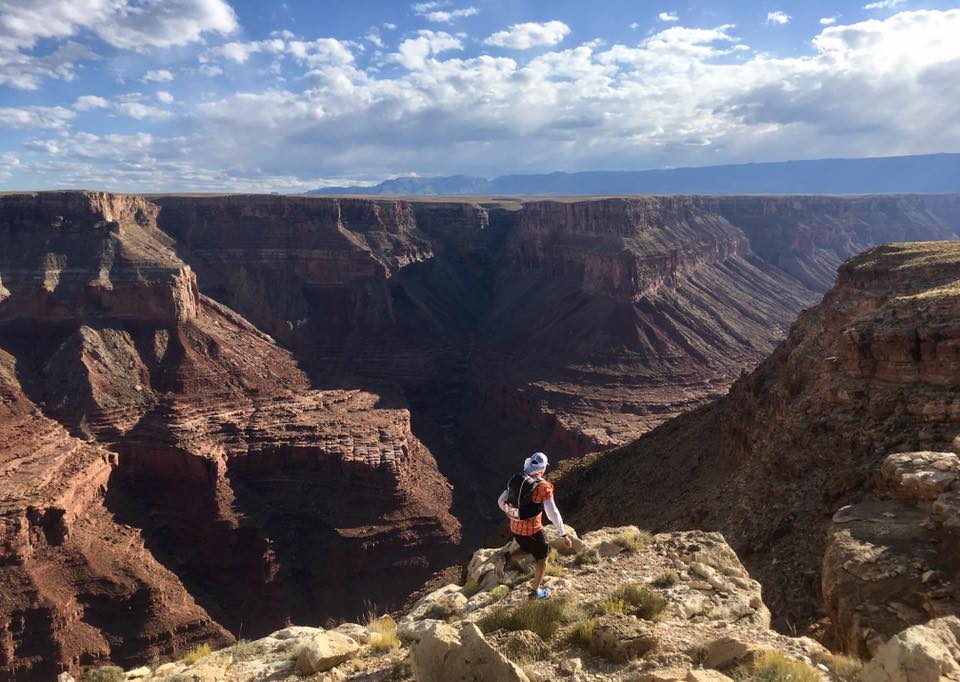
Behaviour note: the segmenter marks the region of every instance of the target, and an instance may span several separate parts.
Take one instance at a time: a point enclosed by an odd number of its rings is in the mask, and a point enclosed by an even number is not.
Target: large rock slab
[[[860,680],[864,682],[939,682],[944,679],[953,682],[960,680],[960,619],[951,616],[930,621],[926,624],[911,627],[896,635],[877,649],[875,657],[864,667]]]
[[[518,666],[510,661],[486,641],[479,629],[471,623],[463,624],[458,628],[439,622],[433,622],[420,634],[420,638],[411,645],[411,660],[415,678],[420,682],[486,682],[492,680],[507,682],[529,682],[528,678]]]

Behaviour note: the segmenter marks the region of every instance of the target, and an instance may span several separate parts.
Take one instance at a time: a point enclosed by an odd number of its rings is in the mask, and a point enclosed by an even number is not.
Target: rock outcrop
[[[960,430],[960,352],[960,292],[956,285],[960,264],[960,246],[956,242],[891,244],[869,250],[841,266],[836,284],[819,306],[802,314],[781,346],[753,372],[736,382],[726,397],[671,421],[631,445],[583,462],[560,489],[575,523],[600,524],[637,520],[651,528],[700,527],[721,530],[765,587],[781,625],[805,626],[820,618],[820,568],[829,520],[836,510],[871,491],[870,481],[888,453],[943,449]]]
[[[885,459],[873,494],[841,509],[835,514],[829,527],[822,572],[822,590],[832,626],[827,635],[842,649],[862,657],[874,654],[881,645],[898,632],[936,618],[960,614],[960,541],[956,501],[960,487],[960,456],[951,452],[908,452],[892,454]]]
[[[396,623],[388,617],[371,620],[367,626],[346,623],[328,631],[296,626],[189,661],[175,661],[154,667],[142,680],[169,680],[214,673],[212,678],[238,681],[295,679],[295,661],[321,659],[313,654],[319,643],[339,642],[339,664],[325,669],[322,680],[412,680],[427,682],[587,680],[617,682],[684,680],[690,682],[724,682],[727,673],[744,672],[765,652],[773,652],[812,675],[820,674],[814,667],[830,660],[826,650],[811,639],[784,636],[769,630],[769,614],[760,597],[760,590],[720,534],[694,531],[647,536],[631,527],[600,529],[582,536],[579,553],[553,558],[554,575],[546,579],[554,594],[545,601],[529,601],[525,584],[530,575],[524,562],[501,581],[485,581],[492,567],[487,560],[505,548],[484,548],[475,555],[467,585],[450,584],[426,595]],[[617,545],[594,562],[583,558],[607,544]],[[703,573],[716,577],[716,587],[704,583]],[[731,603],[751,604],[746,611],[728,608]],[[620,546],[612,539],[631,539]]]

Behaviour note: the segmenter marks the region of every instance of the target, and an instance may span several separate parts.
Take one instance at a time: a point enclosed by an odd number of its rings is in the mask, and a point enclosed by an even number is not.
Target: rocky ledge
[[[478,549],[468,566],[465,585],[451,584],[425,595],[400,618],[370,616],[366,624],[344,623],[329,629],[290,626],[266,637],[214,652],[200,648],[184,659],[112,674],[119,680],[293,680],[356,681],[415,680],[422,682],[498,681],[535,682],[550,680],[665,682],[721,682],[732,679],[860,680],[867,682],[895,680],[932,681],[960,671],[960,620],[950,616],[901,631],[879,647],[875,659],[866,663],[834,655],[811,638],[786,636],[769,629],[770,614],[761,597],[761,585],[751,578],[721,534],[691,531],[650,535],[632,526],[600,529],[578,537],[571,527],[574,549],[562,555],[556,532],[547,528],[554,548],[548,585],[554,592],[547,601],[530,601],[525,594],[531,565],[522,563],[500,579],[493,567],[495,558],[504,548]]]

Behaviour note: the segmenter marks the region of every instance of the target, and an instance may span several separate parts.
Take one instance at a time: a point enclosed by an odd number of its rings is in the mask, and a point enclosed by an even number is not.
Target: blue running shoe
[[[541,587],[536,590],[532,590],[530,593],[530,599],[546,599],[551,595],[551,590],[545,587]]]

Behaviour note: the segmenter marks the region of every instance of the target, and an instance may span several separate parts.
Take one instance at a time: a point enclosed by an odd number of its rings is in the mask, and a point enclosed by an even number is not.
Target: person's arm
[[[507,501],[509,491],[505,489],[501,495],[498,499],[497,503],[501,510],[506,514],[508,514]]]
[[[543,505],[544,511],[549,519],[560,532],[562,538],[566,536],[566,531],[562,517],[556,505],[554,498],[552,496],[543,501]]]

